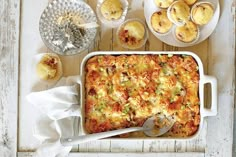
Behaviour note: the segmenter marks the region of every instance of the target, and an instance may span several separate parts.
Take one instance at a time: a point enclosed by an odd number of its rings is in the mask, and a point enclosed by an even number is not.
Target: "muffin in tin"
[[[101,5],[101,12],[104,17],[108,20],[115,20],[119,19],[122,15],[123,11],[123,7],[121,2],[119,1],[121,0],[105,0]]]
[[[164,34],[166,33],[169,32],[172,27],[173,23],[168,19],[167,15],[167,11],[165,10],[159,10],[161,11],[154,12],[151,17],[151,25],[155,32],[156,31],[157,33]]]
[[[181,1],[177,1],[173,3],[172,4],[168,9],[167,12],[168,17],[172,22],[178,26],[182,26],[183,25],[188,21],[189,21],[190,17],[190,9],[189,5],[187,5],[184,1],[180,0]]]
[[[198,0],[184,0],[186,4],[187,3],[188,5],[192,5]]]
[[[175,1],[173,0],[154,0],[155,4],[160,8],[167,8]]]
[[[196,3],[193,7],[191,11],[191,18],[193,22],[199,25],[204,25],[208,23],[212,18],[214,14],[214,9],[211,3],[207,2],[198,2],[200,3]]]
[[[199,35],[199,29],[197,25],[191,21],[188,21],[184,26],[180,26],[175,28],[175,35],[176,39],[182,42],[186,43],[190,43],[194,42],[198,39]]]

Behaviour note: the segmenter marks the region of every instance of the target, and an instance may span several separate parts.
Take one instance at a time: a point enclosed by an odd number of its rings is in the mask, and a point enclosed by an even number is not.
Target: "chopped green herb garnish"
[[[181,106],[181,110],[184,110],[186,107],[185,106]]]
[[[186,107],[188,107],[192,106],[191,105],[190,101],[189,103],[188,101],[186,105],[188,106]]]
[[[129,106],[125,106],[125,107],[122,112],[126,114],[128,114],[130,110],[130,107]]]

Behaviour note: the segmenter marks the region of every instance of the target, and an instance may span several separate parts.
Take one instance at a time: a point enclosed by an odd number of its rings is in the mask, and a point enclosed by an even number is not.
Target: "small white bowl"
[[[190,16],[192,21],[196,24],[200,26],[204,26],[196,23],[195,22],[192,15],[193,13],[193,9],[199,5],[204,4],[208,4],[212,7],[214,11],[212,11],[215,12],[215,8],[213,4],[209,2],[205,1],[200,1],[202,2],[198,2],[193,5],[191,9],[191,13]],[[213,18],[211,18],[208,22],[208,24],[211,20]],[[212,17],[215,16],[214,15],[214,12],[213,15]],[[206,25],[205,23],[204,25]]]
[[[125,22],[121,24],[117,30],[116,35],[117,40],[120,45],[124,48],[130,49],[133,50],[140,48],[145,45],[145,44],[147,40],[149,35],[148,32],[147,28],[144,22],[139,19],[135,18],[134,19],[130,19],[125,21]],[[144,38],[143,37],[142,41],[139,42],[141,43],[134,46],[130,46],[121,41],[120,40],[119,34],[121,30],[124,26],[126,24],[129,22],[131,22],[132,21],[136,21],[141,23],[144,27],[145,31]]]
[[[96,12],[99,19],[102,23],[109,27],[113,28],[117,27],[123,22],[124,22],[125,19],[128,11],[128,8],[129,4],[127,0],[120,0],[120,1],[122,4],[123,8],[123,12],[120,18],[116,20],[108,20],[102,15],[101,11],[101,7],[102,3],[106,0],[98,0],[96,8]]]
[[[178,2],[180,1],[176,1],[172,3],[170,7],[168,7],[167,12],[167,16],[171,22],[178,26],[182,26],[186,23],[184,22],[178,22],[173,19],[170,12],[173,6],[174,5]],[[189,15],[188,19],[190,19],[190,13],[189,11]]]

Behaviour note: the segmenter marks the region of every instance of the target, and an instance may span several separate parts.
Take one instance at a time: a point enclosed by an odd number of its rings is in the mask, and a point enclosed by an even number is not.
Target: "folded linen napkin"
[[[43,144],[37,149],[36,154],[37,157],[63,157],[68,155],[72,147],[65,147],[61,145],[60,140],[61,137],[75,136],[78,135],[79,121],[78,117],[81,116],[78,95],[79,97],[78,86],[76,82],[79,76],[70,76],[72,77],[63,78],[57,83],[55,88],[39,92],[33,92],[27,95],[27,100],[37,108],[41,111],[42,115],[41,115],[39,120],[37,121],[33,131],[34,136]]]

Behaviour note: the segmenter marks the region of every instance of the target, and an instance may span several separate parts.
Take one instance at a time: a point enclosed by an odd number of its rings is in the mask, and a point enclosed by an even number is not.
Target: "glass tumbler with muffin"
[[[120,25],[117,31],[117,40],[120,45],[124,48],[130,49],[132,50],[140,48],[146,43],[148,37],[148,33],[147,29],[145,25],[141,20],[137,19],[128,19],[130,20],[126,20],[124,23]]]
[[[126,16],[128,11],[128,1],[126,0],[98,0],[96,9],[97,15],[100,21],[107,26],[111,27],[113,28],[118,26],[123,22],[124,22]]]

